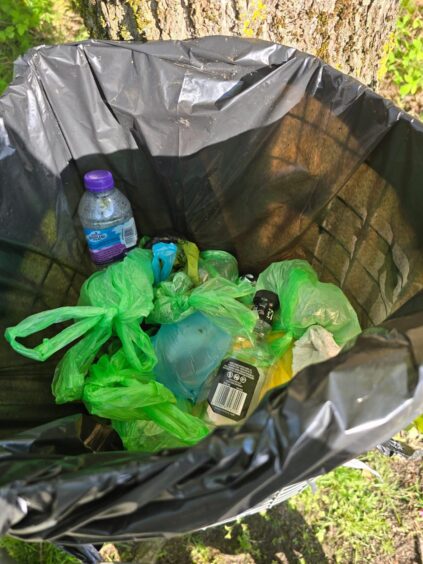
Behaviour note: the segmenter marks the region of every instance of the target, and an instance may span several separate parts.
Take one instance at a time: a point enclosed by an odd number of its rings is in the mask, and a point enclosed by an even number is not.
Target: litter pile
[[[272,388],[287,384],[294,375],[306,366],[336,355],[344,344],[361,332],[356,313],[341,290],[333,284],[320,282],[311,265],[303,260],[289,260],[273,263],[255,279],[252,275],[240,276],[236,258],[225,251],[211,250],[200,252],[194,243],[168,238],[158,240],[143,238],[140,246],[129,251],[124,258],[95,273],[84,282],[77,306],[60,308],[35,314],[6,331],[6,337],[15,351],[34,360],[43,361],[76,341],[64,354],[55,371],[52,388],[57,403],[82,401],[90,413],[111,420],[126,449],[154,452],[164,449],[195,444],[219,425],[239,425],[253,412],[264,395]],[[62,331],[31,349],[19,340],[55,324],[72,321]]]

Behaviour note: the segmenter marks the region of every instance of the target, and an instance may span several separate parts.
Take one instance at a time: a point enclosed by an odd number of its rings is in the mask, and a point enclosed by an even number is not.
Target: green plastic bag
[[[128,361],[132,367],[140,372],[150,372],[157,361],[149,336],[141,329],[140,324],[153,308],[153,273],[151,263],[151,251],[140,249],[133,249],[123,261],[110,265],[107,269],[97,272],[87,279],[82,288],[79,305],[75,307],[64,307],[32,315],[15,326],[6,330],[5,336],[15,351],[33,360],[44,361],[63,348],[80,338],[82,339],[66,352],[56,369],[52,385],[52,390],[58,404],[81,399],[84,385],[84,379],[102,346],[114,335],[119,338]],[[54,324],[72,320],[75,322],[50,339],[45,339],[33,349],[26,347],[17,340],[41,331]]]
[[[273,349],[283,355],[293,340],[301,337],[308,328],[313,325],[319,325],[331,332],[337,344],[341,346],[359,334],[361,330],[356,313],[341,289],[333,284],[320,282],[315,271],[309,263],[303,260],[292,260],[273,263],[259,275],[256,290],[264,289],[274,291],[278,295],[280,303],[280,312],[274,324],[274,329],[286,333],[283,337],[272,344]]]
[[[182,240],[178,243],[181,248],[184,254],[186,262],[185,267],[186,274],[188,275],[195,285],[200,284],[199,271],[199,257],[200,253],[197,245],[191,242]]]
[[[155,381],[153,374],[139,373],[130,366],[124,353],[122,348],[112,356],[103,355],[98,362],[91,367],[89,376],[86,380],[82,398],[89,412],[96,415],[114,420],[116,422],[129,422],[137,420],[152,421],[163,431],[185,444],[195,444],[209,433],[208,427],[198,418],[191,415],[188,411],[186,402],[177,404],[177,399],[171,391],[161,384]]]
[[[89,375],[85,381],[82,399],[88,410],[92,414],[111,419],[126,420],[136,419],[145,417],[144,407],[176,401],[172,392],[155,380],[152,373],[141,373],[131,367],[126,358],[124,351],[121,349],[112,356],[103,355],[96,364],[91,366]]]
[[[153,453],[168,449],[178,448],[190,446],[168,433],[152,421],[142,420],[134,420],[132,421],[113,421],[113,427],[119,435],[126,450],[131,451],[136,451]]]
[[[195,285],[201,283],[199,276],[199,262],[200,252],[196,243],[170,236],[166,236],[157,238],[151,238],[147,236],[141,237],[140,247],[151,249],[154,244],[159,242],[176,244],[178,249],[173,267],[173,272],[183,270],[190,278]]]
[[[237,281],[239,274],[238,267],[238,263],[235,257],[226,251],[214,250],[207,250],[200,253],[199,268],[199,273],[201,281],[204,282],[215,277],[222,277],[233,282]]]
[[[148,323],[157,324],[163,324],[174,323],[187,317],[196,311],[202,312],[229,333],[251,335],[257,320],[257,314],[238,300],[250,296],[254,293],[254,288],[247,280],[236,283],[219,276],[208,280],[202,285],[195,287],[189,277],[184,272],[177,272],[171,280],[160,283],[155,290],[154,308],[147,320]]]

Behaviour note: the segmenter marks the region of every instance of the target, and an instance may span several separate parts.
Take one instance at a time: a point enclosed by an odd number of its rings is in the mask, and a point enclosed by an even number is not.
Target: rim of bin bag
[[[309,481],[301,482],[285,487],[278,491],[258,505],[232,518],[218,522],[203,528],[202,530],[223,525],[231,522],[245,518],[264,511],[267,511],[278,505],[299,494],[309,487],[310,487],[314,493],[315,486],[313,480],[307,480]]]
[[[204,528],[205,529],[218,526],[256,514],[261,512],[270,510],[276,506],[301,493],[309,487],[314,495],[318,489],[318,483],[314,478],[283,488],[275,493],[258,505],[234,517],[224,521],[219,522]],[[370,466],[362,461],[357,459],[351,459],[340,466],[347,468],[352,468],[363,471],[364,470],[370,473],[380,480],[382,479],[379,473]]]
[[[213,237],[236,234],[237,253],[244,270],[249,272],[248,252],[253,266],[262,267],[257,257],[278,258],[288,249],[270,247],[280,229],[279,221],[286,220],[285,239],[297,244],[326,280],[340,281],[361,316],[377,324],[421,289],[421,245],[421,160],[417,158],[423,147],[423,126],[362,85],[311,56],[283,46],[234,38],[206,38],[184,42],[123,43],[90,41],[77,45],[42,47],[32,51],[19,62],[16,80],[0,100],[0,172],[16,189],[0,194],[7,212],[0,227],[1,249],[8,254],[1,265],[3,306],[9,316],[25,317],[25,308],[44,309],[57,306],[52,290],[62,279],[69,283],[66,302],[75,303],[80,282],[89,271],[81,234],[74,223],[84,169],[92,157],[96,168],[111,168],[144,225],[151,226],[152,213],[147,213],[149,197],[166,192],[156,212],[179,233],[188,225],[207,249],[207,230],[214,227]],[[423,406],[422,374],[414,345],[423,325],[414,306],[406,333],[395,319],[389,329],[369,331],[336,358],[302,371],[285,390],[270,391],[258,410],[239,431],[221,429],[191,449],[151,456],[140,453],[91,452],[108,438],[96,420],[80,414],[58,419],[0,441],[0,530],[27,540],[50,539],[72,544],[183,533],[240,515],[282,490],[324,473],[383,441],[412,420]],[[226,213],[224,224],[216,204],[208,221],[194,221],[188,205],[161,186],[149,184],[148,175],[169,172],[170,163],[160,153],[174,139],[179,143],[177,152],[184,164],[173,169],[185,197],[201,206],[193,191],[206,168],[213,165],[214,181],[229,178],[225,190],[237,186],[234,169],[222,157],[233,153],[242,165],[252,156],[255,167],[246,170],[238,189],[250,199]],[[275,172],[268,182],[270,192],[284,183],[277,173],[282,164],[297,182],[290,192],[302,221],[290,220],[281,200],[271,212],[272,230],[268,231],[246,213],[264,212],[251,189],[259,171]],[[154,107],[137,121],[125,105],[125,97],[136,84],[139,68],[185,74],[173,96],[159,96],[157,84],[142,83],[142,88],[154,87]],[[325,183],[318,174],[303,174],[307,167],[313,172],[317,155],[308,144],[297,168],[292,156],[297,147],[288,134],[296,123],[305,143],[317,130],[327,179],[336,179],[338,192],[325,195]],[[152,117],[168,103],[178,114],[157,134],[142,117]],[[339,145],[355,162],[334,165],[329,158]],[[218,159],[211,144],[199,149],[200,131],[222,143]],[[375,246],[372,258],[348,245],[355,240]],[[104,121],[94,133],[82,115],[84,110]],[[0,348],[1,374],[12,364],[4,347]],[[338,217],[352,227],[347,238],[341,239]],[[32,366],[20,363],[19,375],[37,377]],[[27,240],[15,217],[28,228],[37,240]],[[145,150],[142,171],[131,158],[134,151],[140,160]],[[138,184],[147,192],[142,202],[136,202]],[[213,110],[217,118],[211,125],[202,120]],[[235,79],[218,74],[231,66]],[[126,81],[121,79],[127,63],[132,66]],[[269,126],[254,130],[253,118]],[[202,170],[193,168],[200,150]],[[10,294],[15,297],[13,313],[8,308]],[[64,216],[63,222],[54,223],[58,209]],[[211,86],[204,92],[199,75]],[[323,217],[313,214],[325,203]],[[239,221],[240,209],[247,215],[245,223]],[[355,270],[360,267],[369,288]],[[314,198],[301,199],[309,189]],[[44,366],[43,379],[48,378],[48,366]],[[348,257],[360,258],[351,266]],[[277,129],[288,120],[290,127]]]

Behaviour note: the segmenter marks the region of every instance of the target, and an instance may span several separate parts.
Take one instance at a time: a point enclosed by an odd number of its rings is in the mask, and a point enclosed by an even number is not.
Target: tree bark
[[[387,42],[398,12],[399,0],[76,0],[86,25],[92,37],[119,40],[138,40],[183,39],[217,34],[256,37],[292,46],[317,56],[338,69],[357,78],[368,85],[375,86],[377,82],[377,73],[384,46]]]

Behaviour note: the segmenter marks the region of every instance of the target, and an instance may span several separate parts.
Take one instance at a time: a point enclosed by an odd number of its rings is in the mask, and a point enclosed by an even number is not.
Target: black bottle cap
[[[271,291],[267,290],[260,290],[255,293],[253,300],[253,302],[256,306],[261,300],[266,300],[269,306],[275,311],[279,308],[280,304],[279,303],[279,299],[277,294]]]

